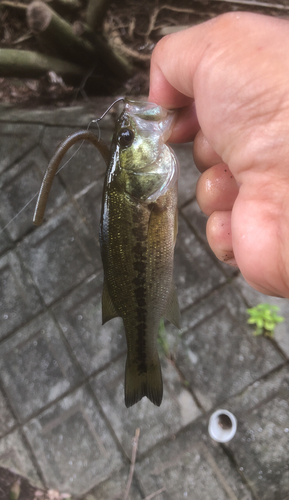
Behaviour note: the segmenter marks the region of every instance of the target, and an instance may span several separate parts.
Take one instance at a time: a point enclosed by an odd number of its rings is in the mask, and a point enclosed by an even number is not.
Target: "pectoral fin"
[[[173,282],[172,284],[166,307],[164,314],[164,317],[173,324],[179,329],[180,329],[180,314],[178,300],[176,290]]]
[[[103,325],[108,321],[114,318],[119,316],[119,315],[114,306],[109,293],[106,281],[105,280],[103,285],[102,304],[102,323]]]

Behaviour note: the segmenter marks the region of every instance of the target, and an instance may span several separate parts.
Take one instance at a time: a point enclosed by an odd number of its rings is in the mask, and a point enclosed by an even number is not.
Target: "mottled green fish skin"
[[[161,404],[163,393],[161,369],[157,349],[157,336],[161,317],[165,317],[179,327],[179,310],[173,280],[173,260],[177,226],[177,184],[178,170],[177,161],[172,150],[163,142],[169,134],[172,120],[165,110],[155,105],[126,101],[125,109],[117,122],[112,148],[112,156],[105,180],[100,231],[100,243],[104,272],[103,307],[103,323],[119,315],[123,319],[127,343],[127,355],[125,379],[125,403],[128,408],[146,396],[157,406]],[[133,140],[126,145],[121,136],[131,130]]]

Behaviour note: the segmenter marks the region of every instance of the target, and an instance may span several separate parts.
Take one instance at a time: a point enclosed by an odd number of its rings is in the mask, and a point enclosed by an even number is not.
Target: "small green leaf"
[[[264,320],[262,318],[258,318],[256,321],[257,326],[259,327],[257,328],[262,328],[264,325]]]
[[[266,321],[265,320],[264,325],[265,330],[273,330],[275,327],[275,323],[272,321]]]
[[[247,309],[247,312],[250,316],[247,321],[248,324],[256,324],[257,328],[252,334],[256,336],[263,334],[270,337],[273,337],[276,324],[283,322],[284,318],[275,313],[279,310],[278,306],[274,306],[266,303],[260,304],[252,308]]]
[[[275,322],[277,323],[281,323],[284,322],[285,318],[284,317],[276,316]]]

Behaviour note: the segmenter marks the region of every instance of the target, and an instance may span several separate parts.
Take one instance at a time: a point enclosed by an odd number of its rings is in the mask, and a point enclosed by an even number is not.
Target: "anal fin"
[[[174,283],[172,283],[170,292],[166,306],[164,313],[164,317],[180,330],[180,313],[177,295],[176,290]]]
[[[109,293],[106,281],[104,279],[102,298],[102,323],[103,325],[108,321],[114,318],[119,316],[119,315],[114,306]]]

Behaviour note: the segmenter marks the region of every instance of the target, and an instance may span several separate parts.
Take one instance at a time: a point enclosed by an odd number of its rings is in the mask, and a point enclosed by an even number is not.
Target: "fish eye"
[[[134,135],[133,131],[127,128],[123,129],[122,129],[119,136],[119,142],[122,147],[126,147],[131,145],[134,139]]]

